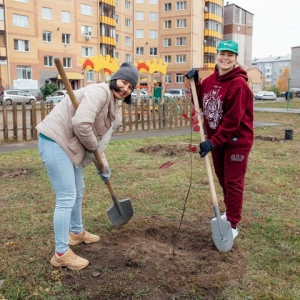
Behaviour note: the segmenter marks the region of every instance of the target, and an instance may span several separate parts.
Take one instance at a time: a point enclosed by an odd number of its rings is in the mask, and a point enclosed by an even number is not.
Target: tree
[[[281,92],[284,92],[288,90],[288,80],[290,77],[290,71],[288,67],[285,67],[278,79],[277,84],[278,87]]]
[[[52,94],[54,92],[58,90],[59,88],[53,83],[47,83],[39,89],[41,90],[41,91],[44,97],[45,97]]]

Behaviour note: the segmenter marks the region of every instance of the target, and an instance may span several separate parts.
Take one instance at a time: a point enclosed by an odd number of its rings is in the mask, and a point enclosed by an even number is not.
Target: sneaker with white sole
[[[84,231],[78,234],[75,234],[71,232],[69,234],[69,244],[70,246],[74,246],[79,244],[83,242],[87,244],[97,242],[100,240],[100,237],[97,235],[92,234],[86,231]]]
[[[235,228],[232,228],[233,239],[235,239],[238,235],[238,229],[237,228],[233,229]]]
[[[69,249],[61,256],[59,256],[55,253],[53,257],[51,258],[50,262],[52,266],[57,267],[66,267],[72,270],[79,270],[83,269],[89,265],[89,261],[77,255],[70,249]]]

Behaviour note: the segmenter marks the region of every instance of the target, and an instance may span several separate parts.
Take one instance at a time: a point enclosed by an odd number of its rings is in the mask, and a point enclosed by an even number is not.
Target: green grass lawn
[[[300,299],[300,207],[299,203],[300,195],[300,115],[294,114],[262,113],[256,112],[255,121],[267,121],[280,123],[280,126],[255,128],[256,138],[250,156],[245,188],[243,218],[239,228],[238,246],[246,266],[243,277],[239,279],[238,285],[223,289],[222,294],[218,299],[245,300],[265,300],[272,299],[293,300]],[[1,234],[0,255],[0,299],[77,299],[76,288],[67,289],[58,278],[60,274],[53,271],[48,261],[53,254],[53,241],[52,218],[54,199],[47,175],[36,150],[24,150],[1,154],[0,159],[0,172],[1,188],[0,201],[1,215],[0,230]],[[136,139],[111,142],[106,151],[113,175],[112,179],[117,195],[129,195],[135,206],[136,217],[159,215],[175,219],[180,217],[183,199],[187,191],[191,162],[189,157],[168,157],[148,155],[135,151],[140,148],[159,144],[183,147],[189,143],[191,137],[188,135],[163,138]],[[105,215],[105,210],[111,203],[107,189],[99,188],[99,179],[95,173],[94,166],[88,166],[84,173],[86,184],[84,211],[86,225],[92,230],[101,224],[104,232],[108,232],[110,227]],[[199,198],[208,196],[210,190],[205,182],[199,186],[199,180],[205,179],[205,168],[198,156],[193,165],[193,179],[186,217],[191,221],[204,216],[211,217],[211,202],[199,203]],[[157,167],[170,160],[174,163],[168,172],[160,172]],[[286,128],[293,129],[293,140],[284,141],[284,133]],[[291,100],[290,107],[300,108],[299,99]],[[284,107],[285,103],[270,102],[271,107]],[[150,299],[137,292],[132,299]],[[98,202],[99,192],[108,201]],[[193,142],[198,143],[199,138],[195,134]],[[221,190],[217,185],[217,194],[221,197]],[[99,212],[96,219],[94,211]]]

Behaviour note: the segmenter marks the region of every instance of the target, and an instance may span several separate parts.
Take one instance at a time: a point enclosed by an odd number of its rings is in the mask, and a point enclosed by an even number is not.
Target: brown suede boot
[[[101,239],[100,238],[98,235],[94,235],[86,231],[84,231],[78,234],[77,235],[71,232],[69,234],[69,244],[70,246],[74,246],[79,244],[83,242],[89,244],[87,243],[92,243],[97,242]]]
[[[66,267],[72,270],[79,270],[83,269],[89,265],[89,261],[75,254],[74,253],[71,249],[68,249],[63,255],[59,257],[55,252],[54,256],[51,258],[50,262],[52,266],[57,267]]]

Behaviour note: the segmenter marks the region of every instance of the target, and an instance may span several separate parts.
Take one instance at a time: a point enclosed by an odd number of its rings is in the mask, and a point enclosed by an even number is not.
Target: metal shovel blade
[[[211,223],[212,235],[214,243],[219,251],[226,252],[230,251],[232,249],[233,243],[233,237],[231,225],[229,221],[225,220],[222,220],[219,216],[213,219],[212,219]]]
[[[106,212],[108,216],[109,219],[113,225],[122,225],[126,223],[130,220],[133,215],[133,209],[129,198],[119,201],[115,201],[114,199],[114,205],[107,209]]]

